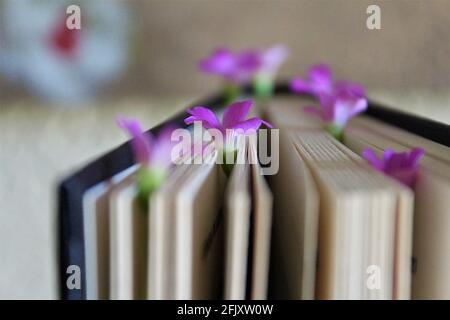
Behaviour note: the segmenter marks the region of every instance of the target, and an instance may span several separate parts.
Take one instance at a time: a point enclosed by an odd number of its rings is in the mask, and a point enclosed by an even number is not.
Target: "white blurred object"
[[[55,102],[73,103],[91,98],[99,88],[118,78],[126,66],[129,54],[130,32],[128,11],[124,1],[105,0],[85,1],[48,0],[44,1],[26,0],[3,0],[0,6],[0,75],[11,81],[20,82],[35,94]],[[67,6],[77,4],[81,10],[81,30],[69,30],[66,26],[66,20],[71,15],[66,13]]]

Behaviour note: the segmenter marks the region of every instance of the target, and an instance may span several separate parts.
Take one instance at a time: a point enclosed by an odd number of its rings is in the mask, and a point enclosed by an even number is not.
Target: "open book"
[[[408,126],[412,118],[373,108],[365,115],[357,116],[348,124],[341,143],[327,133],[318,119],[301,111],[301,106],[309,103],[308,98],[277,94],[274,98],[259,106],[260,115],[278,130],[270,139],[261,139],[258,134],[242,139],[235,152],[237,161],[228,173],[217,160],[223,155],[217,150],[208,150],[208,161],[193,161],[205,155],[196,154],[172,167],[162,185],[151,194],[145,206],[138,199],[136,181],[137,165],[133,165],[129,143],[96,161],[63,182],[60,192],[61,240],[61,284],[64,297],[76,299],[424,299],[450,299],[450,148],[439,137],[450,131],[445,125],[438,128],[438,139],[431,139],[425,134],[416,134]],[[407,187],[396,180],[372,168],[361,156],[362,150],[371,148],[380,155],[386,149],[404,151],[418,146],[425,150],[414,188]],[[80,290],[70,290],[65,287],[66,269],[70,265],[80,265],[83,282]],[[262,149],[271,151],[271,161],[278,161],[276,173],[266,170]],[[392,119],[376,118],[377,113],[392,115]],[[397,125],[392,123],[399,119],[407,119]]]

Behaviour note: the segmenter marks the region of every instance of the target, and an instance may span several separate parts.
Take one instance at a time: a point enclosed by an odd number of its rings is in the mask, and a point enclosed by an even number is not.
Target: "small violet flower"
[[[341,141],[343,130],[348,120],[367,109],[368,103],[366,97],[359,94],[362,92],[354,91],[353,92],[352,87],[347,87],[343,86],[331,94],[323,93],[319,94],[320,108],[312,106],[308,106],[303,109],[306,112],[319,116],[326,125],[329,132],[340,141]]]
[[[409,187],[413,187],[418,168],[418,164],[425,152],[420,148],[415,148],[409,151],[397,153],[389,148],[385,150],[381,159],[378,158],[372,149],[367,149],[363,150],[362,155],[374,169],[384,173],[387,175],[392,177]]]
[[[288,55],[288,51],[286,47],[282,45],[277,45],[265,50],[247,50],[235,53],[225,48],[216,49],[210,56],[200,61],[199,65],[199,69],[205,73],[218,75],[225,79],[227,84],[225,90],[226,104],[233,102],[239,94],[239,87],[253,81],[256,94],[260,97],[266,97],[270,96],[273,90],[273,83],[276,73],[281,65],[286,59]]]
[[[236,85],[241,85],[250,81],[258,70],[260,66],[260,57],[258,51],[250,50],[234,53],[225,48],[218,48],[209,56],[199,62],[199,69],[205,73],[218,75],[222,77],[227,81]]]
[[[311,113],[320,117],[322,121],[326,124],[328,131],[339,140],[341,140],[344,127],[350,118],[366,110],[368,105],[364,88],[359,84],[342,81],[334,82],[332,72],[329,66],[325,64],[318,64],[309,68],[308,74],[308,78],[304,79],[299,77],[295,78],[290,82],[290,86],[293,91],[299,93],[306,93],[311,95],[318,99],[320,103],[320,107],[309,106],[304,108],[304,111]]]
[[[140,164],[137,174],[137,182],[138,196],[145,209],[147,206],[148,199],[151,193],[159,187],[164,180],[171,164],[171,152],[172,148],[171,135],[173,128],[167,127],[162,129],[156,138],[144,131],[139,121],[135,119],[129,119],[120,115],[116,117],[116,124],[132,138],[131,142],[134,155],[136,162]]]
[[[276,74],[281,66],[289,56],[289,52],[286,46],[282,45],[276,45],[264,51],[260,54],[260,58],[261,62],[259,70],[255,78],[254,83],[254,87],[256,95],[260,98],[267,98],[271,96],[273,92],[274,86],[274,82]]]
[[[273,128],[271,124],[257,117],[245,119],[251,109],[253,102],[252,100],[245,100],[236,102],[230,105],[225,109],[222,122],[220,122],[217,116],[209,109],[202,106],[198,106],[188,109],[187,112],[191,115],[185,119],[185,124],[191,124],[197,121],[201,121],[202,125],[205,129],[209,129],[214,128],[219,130],[224,134],[226,134],[228,130],[241,129],[245,131],[252,130],[256,130],[263,124],[270,128]]]
[[[202,106],[198,106],[188,109],[187,113],[191,115],[184,120],[187,125],[192,124],[197,121],[201,122],[203,128],[208,129],[217,129],[222,135],[222,142],[226,141],[225,145],[220,147],[224,148],[220,151],[224,160],[229,158],[226,154],[232,154],[234,159],[236,159],[237,150],[235,148],[236,146],[232,140],[236,138],[241,134],[247,134],[256,132],[264,123],[268,128],[272,128],[271,124],[259,118],[255,117],[246,120],[246,118],[252,106],[252,100],[245,100],[236,102],[228,106],[224,112],[222,121],[209,109]],[[231,171],[233,166],[229,165],[228,161],[224,161],[223,169],[228,176]]]
[[[308,71],[308,78],[306,79],[299,77],[293,78],[290,83],[290,87],[293,92],[310,94],[317,98],[319,98],[321,94],[326,94],[330,95],[341,89],[346,88],[357,94],[355,95],[365,96],[365,90],[361,85],[344,81],[334,81],[331,69],[327,64],[317,64],[310,67]]]

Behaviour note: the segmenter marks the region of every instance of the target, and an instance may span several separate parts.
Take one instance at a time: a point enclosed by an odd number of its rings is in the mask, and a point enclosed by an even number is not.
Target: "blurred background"
[[[369,97],[391,106],[450,124],[450,2],[446,0],[404,0],[390,1],[338,0],[130,0],[126,1],[100,0],[0,0],[0,298],[57,298],[56,255],[56,185],[62,178],[126,140],[125,136],[115,127],[114,117],[117,113],[138,117],[148,128],[162,121],[196,101],[220,89],[220,80],[197,72],[197,62],[219,46],[227,46],[234,50],[249,48],[264,48],[280,43],[290,47],[290,58],[280,71],[279,79],[289,79],[295,75],[303,75],[311,63],[326,62],[332,66],[337,78],[360,82],[366,86]],[[75,4],[81,8],[81,30],[69,31],[65,28],[67,6]],[[381,30],[368,30],[366,26],[367,8],[372,3],[381,7]]]

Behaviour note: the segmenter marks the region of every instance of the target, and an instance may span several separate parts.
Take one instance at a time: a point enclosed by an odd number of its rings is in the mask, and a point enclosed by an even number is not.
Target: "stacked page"
[[[272,255],[275,260],[272,267],[281,269],[276,274],[277,280],[274,285],[286,298],[343,298],[349,296],[324,295],[324,288],[328,290],[320,273],[324,253],[320,243],[328,243],[321,241],[323,229],[319,229],[317,241],[315,232],[310,231],[329,225],[323,220],[325,216],[320,208],[320,227],[314,214],[320,206],[326,207],[321,197],[331,193],[320,190],[324,186],[330,190],[330,183],[336,178],[331,178],[327,170],[344,178],[338,183],[341,189],[348,184],[362,193],[363,187],[354,181],[355,175],[361,175],[360,166],[364,166],[357,154],[361,154],[365,148],[371,148],[380,154],[388,148],[398,151],[404,151],[414,147],[422,147],[425,151],[425,156],[421,163],[414,189],[414,201],[410,190],[392,181],[387,182],[392,186],[380,186],[383,190],[394,187],[397,198],[396,222],[394,232],[395,242],[392,298],[405,299],[410,297],[414,299],[450,299],[448,272],[450,265],[448,233],[450,225],[450,214],[448,203],[450,184],[450,148],[436,143],[366,116],[360,116],[353,119],[345,132],[343,144],[337,143],[335,139],[321,137],[323,130],[318,119],[302,111],[300,106],[311,104],[308,99],[278,98],[266,108],[266,115],[282,132],[280,142],[280,174],[271,179],[275,200],[274,244],[286,249],[286,243],[291,243],[296,240],[298,245],[289,251],[299,250],[296,256],[288,254],[280,256],[281,248],[276,247]],[[342,162],[344,153],[347,160],[361,165],[343,169]],[[323,169],[324,156],[327,163],[331,160],[337,168]],[[299,190],[299,196],[293,199],[287,195],[290,189]],[[298,273],[288,278],[281,270],[286,270],[286,274],[292,274],[292,269],[297,269]],[[289,225],[295,236],[284,233]],[[313,175],[317,184],[316,188],[310,187]],[[319,245],[316,262],[315,258],[315,244]],[[331,141],[335,144],[331,153],[328,145]],[[330,268],[324,273],[330,278]],[[320,146],[327,139],[327,147]],[[341,210],[348,212],[353,209],[346,208]],[[370,177],[379,174],[371,172]],[[347,268],[352,264],[347,260]],[[372,206],[367,203],[366,209]],[[304,223],[307,218],[310,223]]]
[[[257,134],[242,136],[234,152],[235,161],[230,172],[220,162],[223,156],[220,150],[207,149],[207,162],[203,149],[174,164],[160,187],[151,193],[146,206],[139,200],[137,186],[138,164],[88,189],[83,196],[83,225],[86,291],[86,299],[396,299],[450,299],[450,148],[363,115],[353,118],[346,128],[341,142],[328,134],[318,118],[302,111],[301,107],[312,103],[309,99],[278,96],[259,106],[266,120],[274,126],[267,140]],[[386,149],[405,151],[418,146],[425,150],[414,187],[410,188],[371,167],[361,156],[364,149],[371,148],[380,156]],[[276,170],[269,171],[262,155],[267,149]]]
[[[366,117],[360,117],[351,123],[345,136],[345,143],[356,152],[368,147],[380,152],[387,148],[403,151],[415,146],[421,146],[425,151],[425,155],[421,162],[421,166],[415,184],[414,222],[412,297],[416,299],[450,299],[450,246],[450,193],[450,148],[438,144],[415,135]]]
[[[235,165],[230,176],[226,176],[221,166],[215,162],[220,153],[213,150],[206,161],[198,161],[198,155],[173,167],[163,185],[150,196],[147,210],[138,200],[136,185],[135,167],[106,182],[91,188],[84,196],[85,217],[84,224],[88,299],[245,299],[267,299],[272,211],[272,194],[260,170],[255,139],[243,139],[237,151],[243,163]]]
[[[247,159],[235,165],[229,180],[226,196],[225,225],[226,234],[225,241],[226,250],[225,257],[225,283],[224,298],[229,299],[265,299],[267,295],[272,212],[272,196],[268,186],[261,174],[257,159],[256,144],[253,139],[239,149],[237,159]]]

